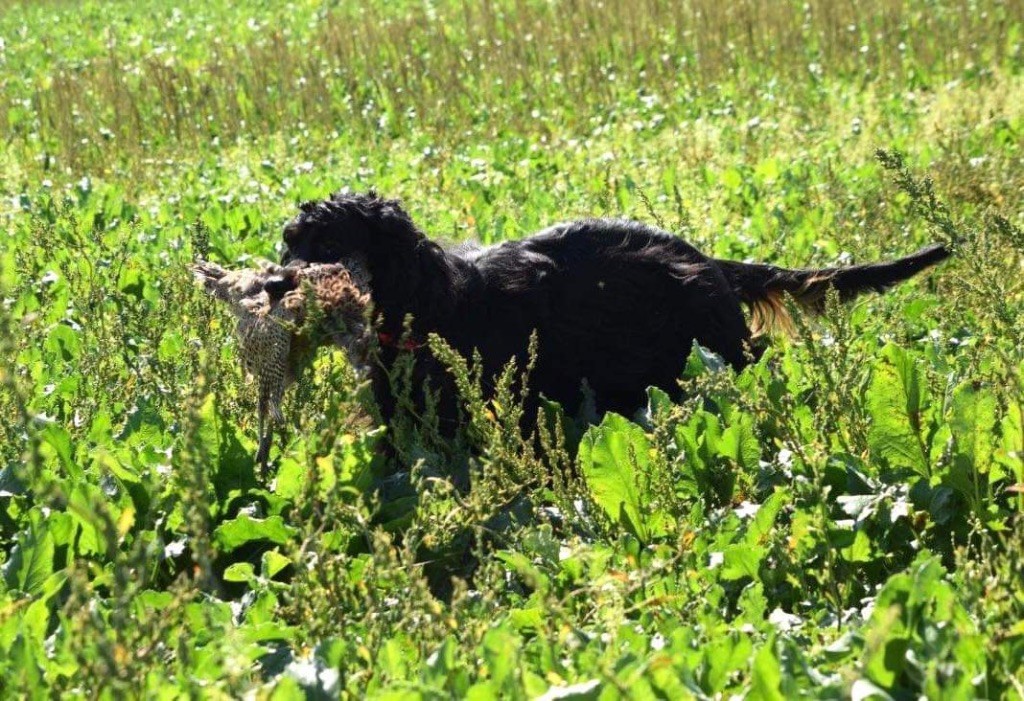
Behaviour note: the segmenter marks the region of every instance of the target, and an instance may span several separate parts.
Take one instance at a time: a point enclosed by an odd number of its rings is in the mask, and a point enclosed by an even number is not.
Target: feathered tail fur
[[[755,336],[770,330],[792,331],[792,320],[784,303],[786,293],[804,309],[816,313],[823,312],[827,288],[834,287],[842,301],[849,300],[864,292],[871,291],[880,292],[949,257],[951,253],[945,245],[935,244],[924,248],[910,255],[893,261],[833,268],[792,270],[765,264],[756,264],[725,260],[716,260],[729,283],[741,300],[750,308],[752,316],[751,328]]]

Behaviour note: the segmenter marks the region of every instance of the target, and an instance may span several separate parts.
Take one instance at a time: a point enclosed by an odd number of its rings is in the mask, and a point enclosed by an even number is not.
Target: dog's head
[[[325,200],[301,204],[299,213],[284,229],[285,252],[282,261],[287,265],[316,263],[341,264],[348,270],[357,286],[371,296],[375,314],[388,333],[400,333],[406,316],[412,315],[415,322],[431,328],[437,325],[436,317],[447,312],[451,305],[451,279],[443,251],[438,245],[429,241],[396,200],[384,199],[371,191],[364,194],[337,193]]]
[[[282,257],[282,264],[298,261],[309,263],[337,263],[356,259],[372,268],[383,265],[389,260],[405,258],[413,253],[422,236],[397,200],[384,199],[371,191],[365,194],[336,193],[326,200],[306,202],[300,205],[300,213],[285,226],[283,236],[286,249]]]

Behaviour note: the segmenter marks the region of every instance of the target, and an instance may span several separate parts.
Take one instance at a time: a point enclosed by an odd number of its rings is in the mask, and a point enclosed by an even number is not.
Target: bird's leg
[[[273,426],[267,420],[267,398],[261,394],[258,405],[258,427],[259,445],[255,460],[260,468],[260,473],[261,481],[265,482],[267,477],[268,471],[269,453],[273,438]]]
[[[266,482],[269,469],[269,453],[273,438],[273,434],[272,430],[268,430],[261,434],[258,451],[256,459],[260,466],[260,471],[261,481]]]

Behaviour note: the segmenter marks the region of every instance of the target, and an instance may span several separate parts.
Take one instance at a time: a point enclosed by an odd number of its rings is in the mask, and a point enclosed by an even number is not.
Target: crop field
[[[402,0],[398,1],[0,0],[0,694],[0,698],[785,699],[1024,698],[1024,5],[1018,0],[733,0]],[[883,260],[943,241],[955,256],[894,290],[796,320],[759,362],[737,375],[700,347],[690,355],[679,405],[656,389],[636,416],[560,417],[532,441],[517,432],[517,393],[480,394],[471,361],[448,357],[464,401],[465,429],[456,440],[440,440],[427,417],[404,415],[382,426],[366,386],[341,352],[324,350],[284,404],[288,423],[265,480],[256,466],[256,392],[239,365],[232,317],[195,284],[188,266],[199,256],[233,268],[281,256],[281,230],[302,201],[371,188],[401,200],[422,229],[436,239],[501,242],[577,216],[626,216],[670,229],[712,256],[806,268]]]

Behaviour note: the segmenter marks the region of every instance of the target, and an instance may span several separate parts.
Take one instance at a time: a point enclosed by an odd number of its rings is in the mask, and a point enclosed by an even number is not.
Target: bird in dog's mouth
[[[237,320],[236,331],[242,367],[257,383],[259,448],[255,457],[265,478],[274,428],[284,421],[281,406],[285,390],[299,378],[320,345],[332,343],[345,350],[353,362],[366,361],[370,336],[368,287],[358,264],[353,267],[338,263],[282,266],[266,263],[257,268],[230,270],[206,261],[197,261],[191,270],[210,295],[226,303]]]

